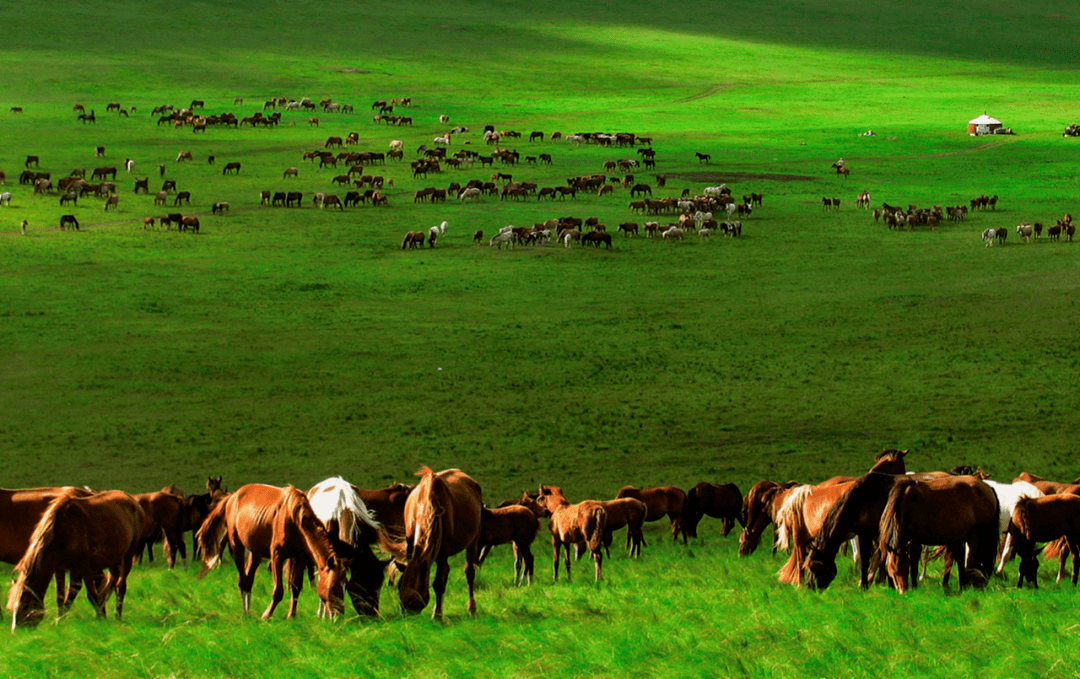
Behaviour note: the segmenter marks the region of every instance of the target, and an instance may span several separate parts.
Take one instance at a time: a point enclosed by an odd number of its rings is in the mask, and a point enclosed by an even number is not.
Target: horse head
[[[344,611],[344,583],[346,576],[345,567],[336,555],[331,555],[323,566],[318,569],[318,580],[316,586],[317,593],[330,617],[335,617]]]
[[[409,562],[402,573],[399,589],[399,599],[403,608],[409,613],[417,613],[423,610],[430,600],[429,584],[430,568],[431,563],[415,560]]]
[[[820,553],[813,544],[809,547],[809,551],[804,566],[806,577],[805,583],[810,589],[825,590],[837,576],[837,568],[833,560],[820,558]]]

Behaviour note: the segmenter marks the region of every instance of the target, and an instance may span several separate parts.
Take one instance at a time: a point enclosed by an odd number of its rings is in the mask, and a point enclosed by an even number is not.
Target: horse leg
[[[512,545],[514,560],[514,582],[515,586],[520,586],[522,578],[523,562],[521,549],[515,540]]]
[[[297,559],[291,559],[285,561],[285,566],[288,570],[286,574],[290,590],[290,603],[287,615],[287,619],[291,619],[295,617],[298,604],[298,600],[303,586],[303,581],[304,569]],[[322,607],[320,601],[320,611]]]
[[[1075,588],[1078,582],[1078,573],[1080,573],[1080,547],[1077,547],[1074,540],[1067,540],[1071,550],[1073,561],[1072,584]]]
[[[475,542],[466,548],[466,560],[465,573],[468,591],[468,596],[467,611],[472,615],[476,615],[476,604],[474,596],[474,583],[476,571],[476,566],[478,546]],[[447,565],[447,570],[449,573],[449,565]]]
[[[571,570],[570,547],[570,543],[567,543],[564,545],[565,549],[565,566],[567,582],[571,582]]]
[[[552,540],[553,552],[553,581],[557,581],[558,577],[560,553],[560,548],[561,546],[557,538],[553,536]]]
[[[69,609],[74,603],[77,598],[79,593],[83,587],[81,579],[72,577],[70,582],[64,602],[64,608]]]
[[[1059,567],[1056,579],[1058,583],[1063,579],[1066,565],[1066,563],[1071,546],[1068,542],[1068,540],[1063,538],[1059,556]]]
[[[527,544],[523,546],[523,551],[525,563],[524,574],[527,577],[529,586],[533,585],[534,562],[534,558],[531,550],[531,546]]]
[[[950,579],[951,571],[954,561],[953,553],[951,549],[947,549],[944,554],[944,560],[942,580],[942,587],[946,588]],[[960,570],[962,575],[964,569],[962,560]]]
[[[602,568],[603,554],[598,550],[594,553],[595,573],[595,577],[594,581],[598,583],[602,578]]]
[[[873,548],[873,543],[870,537],[866,534],[861,533],[857,535],[859,556],[858,560],[860,568],[860,589],[866,590],[869,586],[869,571],[871,556],[871,552]]]
[[[122,617],[123,604],[126,593],[127,585],[127,575],[130,570],[132,563],[122,563],[110,569],[114,579],[117,600],[116,603],[116,616],[118,620]]]
[[[267,608],[262,615],[262,619],[266,620],[270,618],[277,606],[283,598],[284,592],[283,572],[287,560],[282,556],[280,547],[276,549],[272,548],[270,559],[270,567],[272,578],[272,594],[271,601]],[[254,552],[251,557],[254,563]],[[254,567],[251,569],[253,576]]]
[[[242,612],[245,616],[250,609],[252,584],[255,572],[261,560],[254,554],[250,554],[250,563],[244,546],[238,541],[232,549],[234,560],[238,573],[238,587],[241,594]]]
[[[441,556],[436,559],[436,570],[432,585],[435,595],[435,603],[432,616],[433,619],[438,619],[442,617],[443,613],[443,601],[450,570],[448,558],[444,556]],[[470,579],[470,604],[472,608],[471,613],[475,608],[475,603],[472,599],[472,584]],[[469,568],[470,564],[467,558],[466,570],[467,576],[470,574]]]
[[[56,600],[58,612],[58,615],[64,615],[66,608],[65,604],[66,598],[66,571],[56,571],[54,576],[56,587]]]
[[[727,537],[730,533],[733,528],[734,524],[734,520],[730,517],[724,517],[722,520],[721,529],[721,533],[722,537]]]

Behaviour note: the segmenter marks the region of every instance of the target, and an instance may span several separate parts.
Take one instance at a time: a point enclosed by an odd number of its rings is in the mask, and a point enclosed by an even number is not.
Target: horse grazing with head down
[[[746,520],[743,514],[743,496],[737,485],[730,483],[721,485],[707,482],[700,482],[687,492],[687,500],[683,518],[685,534],[691,537],[697,538],[697,528],[704,515],[721,520],[721,535],[726,537],[733,528],[736,520],[742,526],[746,526]]]
[[[998,540],[998,502],[996,494],[987,484],[973,476],[950,476],[924,481],[907,478],[899,478],[890,490],[880,524],[879,550],[885,558],[886,569],[898,592],[902,594],[907,590],[911,562],[916,562],[923,545],[945,545],[947,555],[961,564],[959,581],[962,588],[972,582],[972,570],[980,571],[983,577],[988,577],[993,567]],[[916,586],[917,578],[912,578],[911,586]]]
[[[68,571],[73,581],[82,581],[86,588],[88,598],[100,617],[105,616],[105,604],[114,589],[117,595],[116,616],[121,618],[128,577],[143,530],[145,516],[137,501],[122,491],[108,491],[86,496],[73,489],[64,489],[50,504],[35,527],[26,552],[15,567],[20,574],[9,594],[6,608],[12,612],[12,630],[20,623],[37,624],[44,615],[44,599],[50,581],[57,572]],[[102,578],[104,570],[111,572],[106,580]]]
[[[335,552],[349,573],[345,588],[357,613],[363,615],[377,615],[379,608],[379,596],[386,566],[390,563],[381,561],[374,555],[370,545],[377,543],[383,530],[361,497],[358,489],[340,477],[333,477],[316,484],[306,493],[313,510],[326,529]]]
[[[738,553],[739,557],[751,555],[757,548],[765,528],[774,523],[776,514],[782,505],[791,489],[799,484],[795,482],[780,483],[763,479],[752,487],[743,500],[742,514],[745,518],[744,529],[740,535]]]
[[[684,544],[687,544],[687,534],[683,521],[683,517],[687,500],[686,492],[679,488],[671,486],[655,487],[639,489],[626,485],[617,492],[616,499],[631,498],[637,499],[645,504],[648,510],[645,521],[649,522],[659,520],[665,516],[669,516],[672,538],[675,543],[682,536]]]
[[[576,504],[568,502],[560,487],[540,485],[537,501],[550,514],[549,529],[552,536],[553,556],[553,580],[557,580],[560,549],[565,545],[565,564],[568,582],[571,578],[570,546],[581,543],[586,544],[593,555],[595,567],[595,580],[599,581],[602,577],[603,541],[605,533],[607,513],[601,503],[591,500],[586,500]]]
[[[227,539],[236,564],[243,611],[247,613],[250,607],[251,592],[255,574],[262,560],[269,559],[273,580],[272,601],[262,615],[263,619],[269,619],[284,595],[283,576],[288,579],[291,595],[287,618],[295,617],[298,598],[302,589],[305,566],[312,564],[317,568],[319,577],[316,589],[324,607],[334,615],[342,611],[342,582],[345,578],[345,570],[333,549],[326,530],[303,493],[292,486],[282,488],[260,484],[247,484],[230,495],[212,510],[196,536],[205,561],[200,577],[220,563],[222,542]],[[287,562],[290,568],[288,573],[283,573]]]
[[[380,536],[380,545],[400,564],[404,565],[399,586],[399,599],[407,612],[420,612],[429,602],[429,578],[432,564],[437,565],[432,587],[435,591],[435,603],[432,618],[440,618],[443,612],[443,599],[450,570],[449,557],[462,551],[466,553],[465,572],[469,596],[466,610],[475,614],[474,581],[479,552],[482,502],[482,491],[478,483],[459,469],[450,469],[437,473],[425,466],[417,473],[421,480],[407,497],[404,511],[405,539],[401,543]]]

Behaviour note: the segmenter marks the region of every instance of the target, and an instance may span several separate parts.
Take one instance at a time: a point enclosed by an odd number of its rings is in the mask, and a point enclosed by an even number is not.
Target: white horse
[[[480,189],[473,187],[462,190],[458,197],[462,201],[476,201],[480,197],[481,193]]]
[[[733,216],[738,209],[736,203],[728,203],[725,209],[729,217]]]
[[[340,477],[331,477],[315,485],[309,492],[309,501],[314,512],[325,526],[337,519],[339,526],[339,535],[343,542],[355,545],[361,536],[361,523],[377,530],[382,526],[376,519],[374,512],[368,509],[352,484]]]
[[[1044,495],[1038,488],[1027,482],[1021,481],[1005,484],[988,480],[983,481],[992,488],[997,496],[999,504],[999,529],[1003,534],[1007,531],[1012,515],[1019,500],[1032,497],[1040,497]],[[1005,562],[1013,557],[1013,548],[1011,535],[1007,535],[1002,551],[1001,558],[995,572],[1002,573]]]
[[[693,220],[698,224],[703,223],[701,222],[712,220],[713,216],[711,212],[706,212],[698,211],[693,214]]]
[[[707,228],[703,228],[697,231],[700,238],[707,241],[712,232]]]
[[[684,239],[684,229],[677,227],[671,227],[662,233],[662,239],[677,239],[681,241]]]
[[[12,197],[12,192],[4,192],[0,194],[0,204],[5,204],[10,206],[10,202]]]
[[[394,140],[389,143],[390,150],[403,150],[403,140]]]
[[[125,168],[129,174],[132,170],[134,163],[135,162],[131,159],[129,158],[125,160]]]
[[[1022,223],[1016,227],[1017,232],[1022,242],[1030,241],[1033,231],[1033,225],[1026,223]]]
[[[991,247],[995,241],[996,235],[996,230],[993,228],[987,228],[982,232],[981,237],[986,247]]]
[[[448,146],[450,143],[450,139],[449,135],[442,135],[444,136],[435,137],[433,140],[433,144],[436,146]]]
[[[716,196],[721,195],[726,187],[726,185],[722,184],[718,186],[712,186],[704,188],[704,194],[708,196]]]
[[[443,114],[439,116],[439,122],[444,124],[449,122],[450,119],[448,115]]]
[[[448,227],[448,223],[447,221],[443,221],[439,226],[440,235],[445,235],[447,231]]]
[[[501,249],[503,243],[508,243],[512,248],[514,236],[513,232],[508,230],[499,230],[501,231],[492,237],[489,243],[489,247],[498,244],[499,249]]]

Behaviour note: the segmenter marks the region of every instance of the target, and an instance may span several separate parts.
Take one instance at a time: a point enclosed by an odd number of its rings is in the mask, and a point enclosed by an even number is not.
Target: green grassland
[[[119,2],[104,6],[44,1],[0,10],[8,76],[0,84],[0,162],[14,199],[0,210],[0,486],[73,484],[143,491],[174,483],[193,492],[212,473],[233,489],[247,481],[308,486],[337,473],[366,488],[409,479],[420,465],[463,468],[481,483],[489,505],[543,483],[562,485],[571,499],[611,497],[622,486],[797,479],[861,473],[882,447],[910,448],[911,469],[979,464],[1003,481],[1026,469],[1059,480],[1075,479],[1079,244],[1039,242],[983,248],[981,230],[1055,219],[1076,208],[1076,141],[1059,135],[1077,116],[1076,9],[1050,0],[976,10],[962,3],[699,2],[602,4],[503,2],[357,4],[330,2]],[[550,583],[550,549],[537,539],[537,584],[515,590],[507,550],[497,551],[480,576],[479,617],[467,618],[459,558],[448,590],[447,622],[401,616],[392,591],[384,591],[384,621],[319,622],[308,590],[296,622],[241,620],[231,563],[202,580],[145,563],[133,572],[124,622],[95,622],[86,603],[61,622],[0,640],[3,674],[138,676],[880,676],[1070,676],[1077,625],[1072,589],[1045,577],[1038,593],[992,583],[987,591],[944,595],[935,584],[900,598],[889,590],[857,591],[853,567],[823,594],[799,592],[774,581],[783,555],[736,559],[734,542],[706,520],[699,542],[670,546],[657,525],[640,561],[614,554],[598,587],[578,565],[574,583]],[[616,237],[614,250],[476,247],[471,234],[566,215],[636,222],[625,191],[566,202],[412,204],[415,189],[490,175],[479,167],[413,179],[405,162],[375,169],[395,181],[388,208],[314,209],[309,199],[338,173],[300,160],[329,136],[359,132],[359,150],[386,151],[389,140],[403,139],[407,158],[444,129],[440,114],[472,129],[449,148],[484,151],[483,125],[524,132],[630,131],[651,137],[669,193],[727,182],[737,194],[764,192],[764,206],[744,221],[743,238],[673,243]],[[250,115],[275,95],[351,102],[356,114],[285,114],[278,129],[210,129],[204,136],[155,124],[152,107],[204,99],[208,110]],[[90,198],[69,209],[14,182],[29,153],[56,179],[73,169],[136,160],[132,175],[120,168],[117,212]],[[983,193],[1000,195],[999,207],[935,229],[891,232],[853,205],[862,189],[891,204],[955,205]],[[635,152],[519,139],[521,156],[552,153],[553,166],[513,168],[514,177],[552,187]],[[134,176],[159,187],[158,164],[192,197],[200,235],[143,230],[142,217],[171,212],[132,192]],[[373,124],[371,100],[412,95],[413,129]],[[402,252],[401,236],[447,220],[451,229],[434,250]],[[1016,130],[1016,136],[968,138],[965,123],[985,110]],[[260,190],[305,192],[300,210],[259,206]],[[97,125],[81,125],[70,110],[75,102],[97,110]],[[84,225],[78,233],[54,229],[69,211]],[[828,168],[841,155],[853,172],[846,182]],[[256,608],[270,596],[266,573],[256,580]],[[127,119],[104,111],[110,101],[138,109]],[[842,197],[840,212],[822,212],[821,196]],[[240,176],[221,176],[227,161],[242,161]],[[233,205],[226,217],[208,214],[217,200]]]

